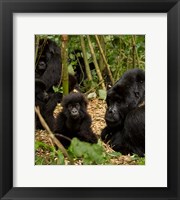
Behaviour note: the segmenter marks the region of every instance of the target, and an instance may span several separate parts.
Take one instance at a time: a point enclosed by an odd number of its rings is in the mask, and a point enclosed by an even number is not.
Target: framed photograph
[[[180,164],[179,157],[180,153],[179,146],[178,124],[179,114],[179,57],[179,19],[180,5],[178,0],[173,1],[169,0],[156,1],[150,0],[138,1],[118,0],[114,1],[106,0],[91,2],[90,0],[84,1],[39,0],[35,1],[25,0],[16,0],[10,1],[0,0],[0,7],[0,45],[0,170],[0,199],[110,199],[179,199],[179,172]],[[68,145],[69,158],[56,141],[45,136],[50,133],[47,128],[45,132],[41,131],[41,126],[46,127],[39,116],[38,110],[34,111],[34,106],[39,106],[41,111],[45,108],[39,102],[40,91],[43,95],[43,102],[49,105],[55,100],[53,111],[61,98],[61,88],[64,92],[66,77],[69,77],[69,90],[79,90],[87,96],[89,104],[87,108],[85,97],[79,97],[77,91],[62,99],[62,107],[56,107],[58,113],[51,113],[54,121],[47,114],[41,113],[48,125],[55,133],[55,138],[62,137],[58,141],[62,142],[63,146]],[[119,111],[120,104],[117,98],[117,92],[127,95],[132,87],[134,88],[132,100],[123,111],[124,119],[122,114],[118,116],[112,113]],[[78,130],[81,123],[78,118],[82,110],[93,118],[92,124],[86,125],[82,132],[78,132],[78,139],[74,140],[72,126]],[[127,140],[116,148],[114,142],[113,134],[120,135],[116,128],[123,126],[123,134],[130,135],[131,141]],[[99,157],[93,160],[91,154],[82,159],[78,157],[77,146],[85,148],[94,148],[93,156]],[[140,113],[142,117],[134,133],[134,114],[127,127],[125,122],[129,119],[129,109],[136,113]],[[71,113],[65,116],[70,120],[65,122],[64,129],[58,125],[67,111]],[[64,73],[67,57],[70,75]],[[139,137],[134,139],[136,146],[130,145],[138,129]],[[103,73],[103,66],[107,69],[106,73],[107,77],[98,72],[98,68]],[[63,72],[63,86],[61,87],[59,77]],[[114,122],[120,121],[121,117],[124,124],[116,126]],[[107,154],[100,148],[106,143],[106,148]],[[71,116],[79,123],[73,125]],[[62,133],[65,128],[68,132],[68,137]],[[69,45],[67,55],[65,46],[67,41]],[[50,65],[54,66],[54,71],[48,71]],[[93,85],[89,86],[89,81],[93,76]],[[69,98],[74,100],[73,104],[68,105]],[[84,130],[89,133],[88,137],[83,135]],[[120,152],[126,156],[119,158]],[[90,76],[87,69],[88,64],[90,69]],[[106,51],[103,47],[103,41],[106,46]],[[78,102],[74,101],[78,98],[82,99]],[[107,99],[104,93],[107,89]],[[136,108],[131,105],[136,102]],[[56,150],[57,146],[62,152]],[[132,78],[136,75],[136,81]],[[93,95],[99,95],[95,99]],[[47,146],[51,144],[54,148]],[[111,70],[107,71],[110,65]],[[142,139],[142,143],[137,143]],[[61,55],[61,61],[58,60]]]

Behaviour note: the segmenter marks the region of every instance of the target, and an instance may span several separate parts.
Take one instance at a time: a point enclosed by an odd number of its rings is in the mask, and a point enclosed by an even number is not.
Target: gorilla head
[[[107,105],[108,107],[106,112],[105,117],[106,122],[109,127],[122,127],[123,125],[124,120],[127,114],[128,113],[132,110],[136,108],[142,103],[144,102],[145,98],[145,74],[143,70],[137,69],[133,69],[131,70],[126,72],[115,84],[112,88],[108,91],[106,101],[107,101]]]
[[[85,97],[80,93],[75,93],[73,92],[63,98],[62,104],[63,108],[63,111],[67,118],[71,118],[73,120],[79,119],[84,117],[85,114],[87,109],[87,101]]]

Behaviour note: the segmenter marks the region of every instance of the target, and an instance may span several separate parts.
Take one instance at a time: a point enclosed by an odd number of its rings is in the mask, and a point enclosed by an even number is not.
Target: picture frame
[[[179,64],[180,26],[179,22],[180,4],[179,0],[125,0],[99,0],[91,2],[90,0],[82,1],[74,0],[56,0],[52,1],[48,0],[38,0],[34,1],[26,0],[0,0],[0,11],[1,15],[0,20],[0,84],[0,168],[0,196],[2,200],[9,199],[49,199],[101,199],[139,199],[139,198],[148,200],[153,199],[179,199],[180,197],[179,183],[180,179],[180,157],[179,159],[180,151],[179,127],[178,123],[179,119],[179,103],[178,101],[180,97],[179,84],[180,75]],[[13,83],[13,13],[60,13],[58,12],[69,13],[74,13],[78,12],[83,13],[122,13],[167,13],[168,23],[168,94],[168,179],[168,188],[119,188],[117,187],[101,188],[37,188],[13,187]]]

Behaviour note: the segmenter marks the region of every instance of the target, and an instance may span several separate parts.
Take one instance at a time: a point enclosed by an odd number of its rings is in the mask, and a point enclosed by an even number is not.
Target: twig
[[[53,135],[61,137],[71,142],[71,139],[68,137],[61,134],[56,133],[56,134]]]

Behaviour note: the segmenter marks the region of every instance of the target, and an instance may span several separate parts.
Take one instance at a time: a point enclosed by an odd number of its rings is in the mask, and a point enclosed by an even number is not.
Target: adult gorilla
[[[47,91],[52,90],[52,86],[58,84],[60,80],[62,68],[61,59],[60,49],[55,42],[49,39],[42,39],[39,41],[38,54],[36,64],[35,77],[41,80],[45,83]]]
[[[49,39],[40,39],[38,49],[38,54],[36,61],[35,78],[40,80],[44,82],[46,86],[46,90],[48,93],[54,93],[53,90],[53,86],[57,86],[59,84],[61,77],[62,71],[61,54],[60,49],[57,44],[53,41]],[[71,91],[74,89],[75,89],[79,90],[79,86],[78,86],[76,77],[73,75],[69,73],[69,91]]]
[[[102,130],[101,137],[104,142],[109,143],[112,148],[116,151],[120,151],[123,154],[134,153],[140,156],[144,156],[145,152],[145,74],[143,70],[137,69],[133,69],[126,72],[115,84],[108,92],[106,101],[108,107],[106,111],[105,118],[107,126]]]

